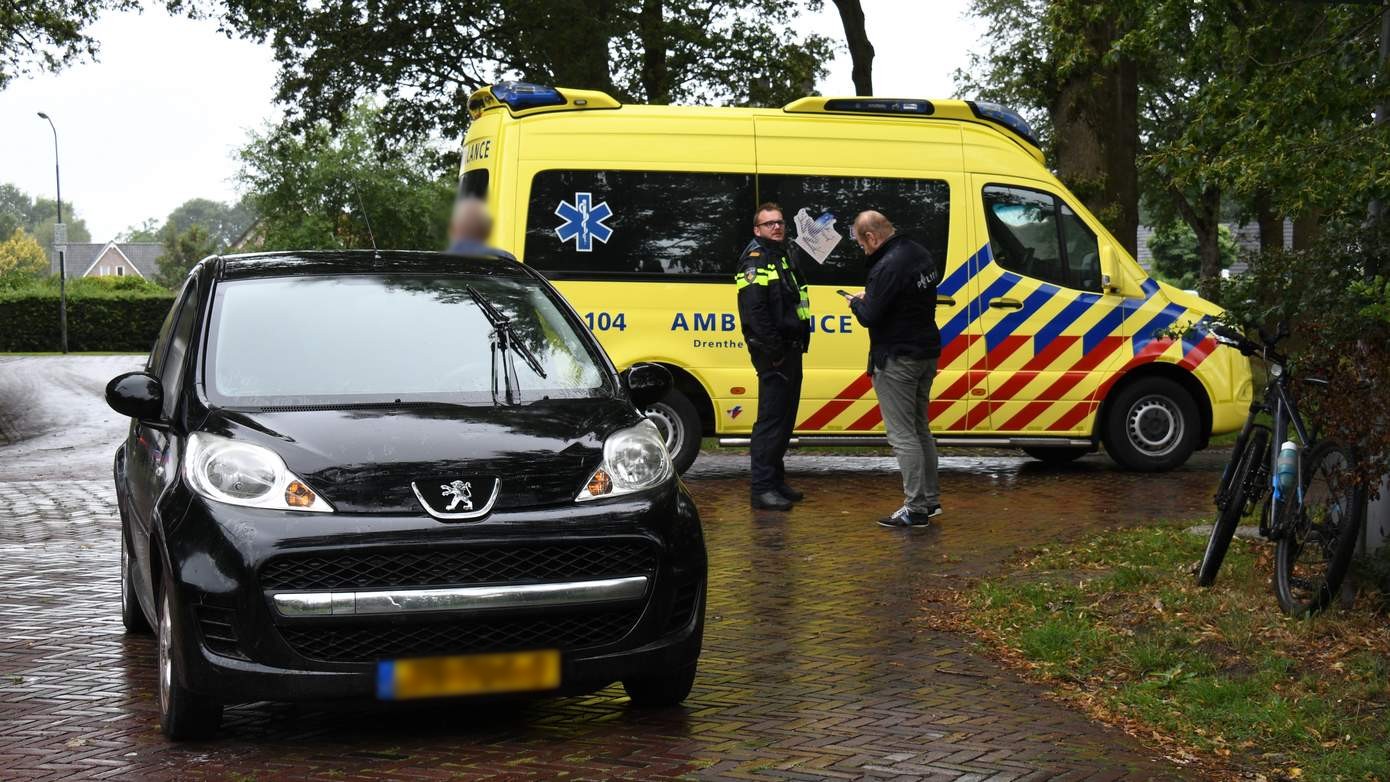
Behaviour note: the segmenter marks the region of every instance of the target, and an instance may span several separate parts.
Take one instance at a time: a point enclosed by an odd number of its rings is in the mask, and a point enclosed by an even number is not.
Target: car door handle
[[[954,298],[938,296],[936,299],[936,306],[940,307],[944,306],[948,307],[955,306],[956,303]]]
[[[1023,304],[1020,300],[1009,298],[996,298],[990,300],[988,304],[992,308],[998,308],[1021,309]]]

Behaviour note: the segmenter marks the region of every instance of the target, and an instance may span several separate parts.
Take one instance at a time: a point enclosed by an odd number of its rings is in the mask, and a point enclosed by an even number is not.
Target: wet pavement
[[[121,779],[917,779],[950,780],[1192,778],[1192,772],[1042,696],[1040,690],[973,652],[968,640],[926,627],[930,588],[958,585],[1024,547],[1097,529],[1203,515],[1222,463],[1220,453],[1201,454],[1181,470],[1158,476],[1121,473],[1099,455],[1059,471],[1016,456],[946,456],[942,461],[944,515],[932,530],[887,530],[872,521],[898,507],[900,485],[891,458],[794,454],[788,464],[791,479],[809,497],[790,514],[751,511],[747,505],[746,456],[717,452],[703,456],[686,478],[704,516],[711,571],[705,646],[696,687],[682,709],[635,710],[617,686],[588,696],[501,706],[449,702],[403,707],[367,703],[242,705],[228,708],[221,736],[213,741],[176,745],[161,739],[154,699],[154,646],[149,636],[124,636],[119,620],[118,531],[107,464],[120,434],[89,404],[89,438],[64,452],[0,445],[0,779],[116,778]]]

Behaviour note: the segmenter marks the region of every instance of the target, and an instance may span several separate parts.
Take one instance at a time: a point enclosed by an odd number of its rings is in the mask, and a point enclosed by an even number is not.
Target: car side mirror
[[[673,382],[670,372],[663,366],[651,363],[639,363],[632,366],[624,375],[624,382],[632,402],[638,409],[643,409],[663,399],[672,388]]]
[[[1121,261],[1115,248],[1109,243],[1102,241],[1099,247],[1099,254],[1102,292],[1133,298],[1139,298],[1143,295],[1122,267]]]
[[[132,372],[117,376],[108,383],[105,390],[105,398],[109,406],[118,413],[141,421],[157,422],[162,414],[164,392],[160,381],[148,373],[142,372]]]

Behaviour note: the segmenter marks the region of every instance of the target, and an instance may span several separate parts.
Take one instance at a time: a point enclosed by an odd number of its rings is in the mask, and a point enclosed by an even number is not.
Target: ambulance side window
[[[532,180],[523,261],[557,279],[604,278],[669,280],[676,276],[727,282],[741,252],[750,239],[755,202],[752,174],[674,172],[552,170],[539,172]]]
[[[458,190],[458,198],[472,197],[486,200],[487,196],[489,177],[489,169],[479,168],[465,173],[461,178]]]
[[[1097,239],[1073,211],[1052,194],[1024,188],[991,185],[983,188],[984,212],[993,258],[1003,268],[1039,280],[1071,289],[1100,292],[1100,271]]]
[[[943,180],[921,179],[762,174],[758,177],[759,201],[774,201],[782,205],[787,223],[788,243],[796,236],[795,217],[803,208],[813,220],[828,212],[835,217],[834,229],[844,237],[822,265],[803,253],[799,259],[810,284],[863,286],[867,275],[863,254],[851,238],[852,222],[861,211],[873,209],[886,215],[898,231],[921,243],[931,254],[940,272],[944,273],[948,244],[950,186]]]

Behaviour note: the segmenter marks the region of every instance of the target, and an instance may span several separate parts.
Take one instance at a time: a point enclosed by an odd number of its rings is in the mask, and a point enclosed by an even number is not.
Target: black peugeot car
[[[111,407],[134,420],[115,456],[114,476],[122,522],[122,612],[127,629],[157,631],[161,723],[173,739],[215,733],[225,702],[353,697],[396,699],[449,696],[501,697],[523,692],[583,693],[620,681],[636,705],[670,705],[685,699],[692,685],[703,633],[706,557],[698,514],[655,427],[637,411],[664,395],[671,378],[662,367],[638,364],[621,377],[567,302],[538,274],[512,261],[419,252],[273,253],[209,258],[192,270],[164,324],[145,370],[116,377],[105,390]]]

